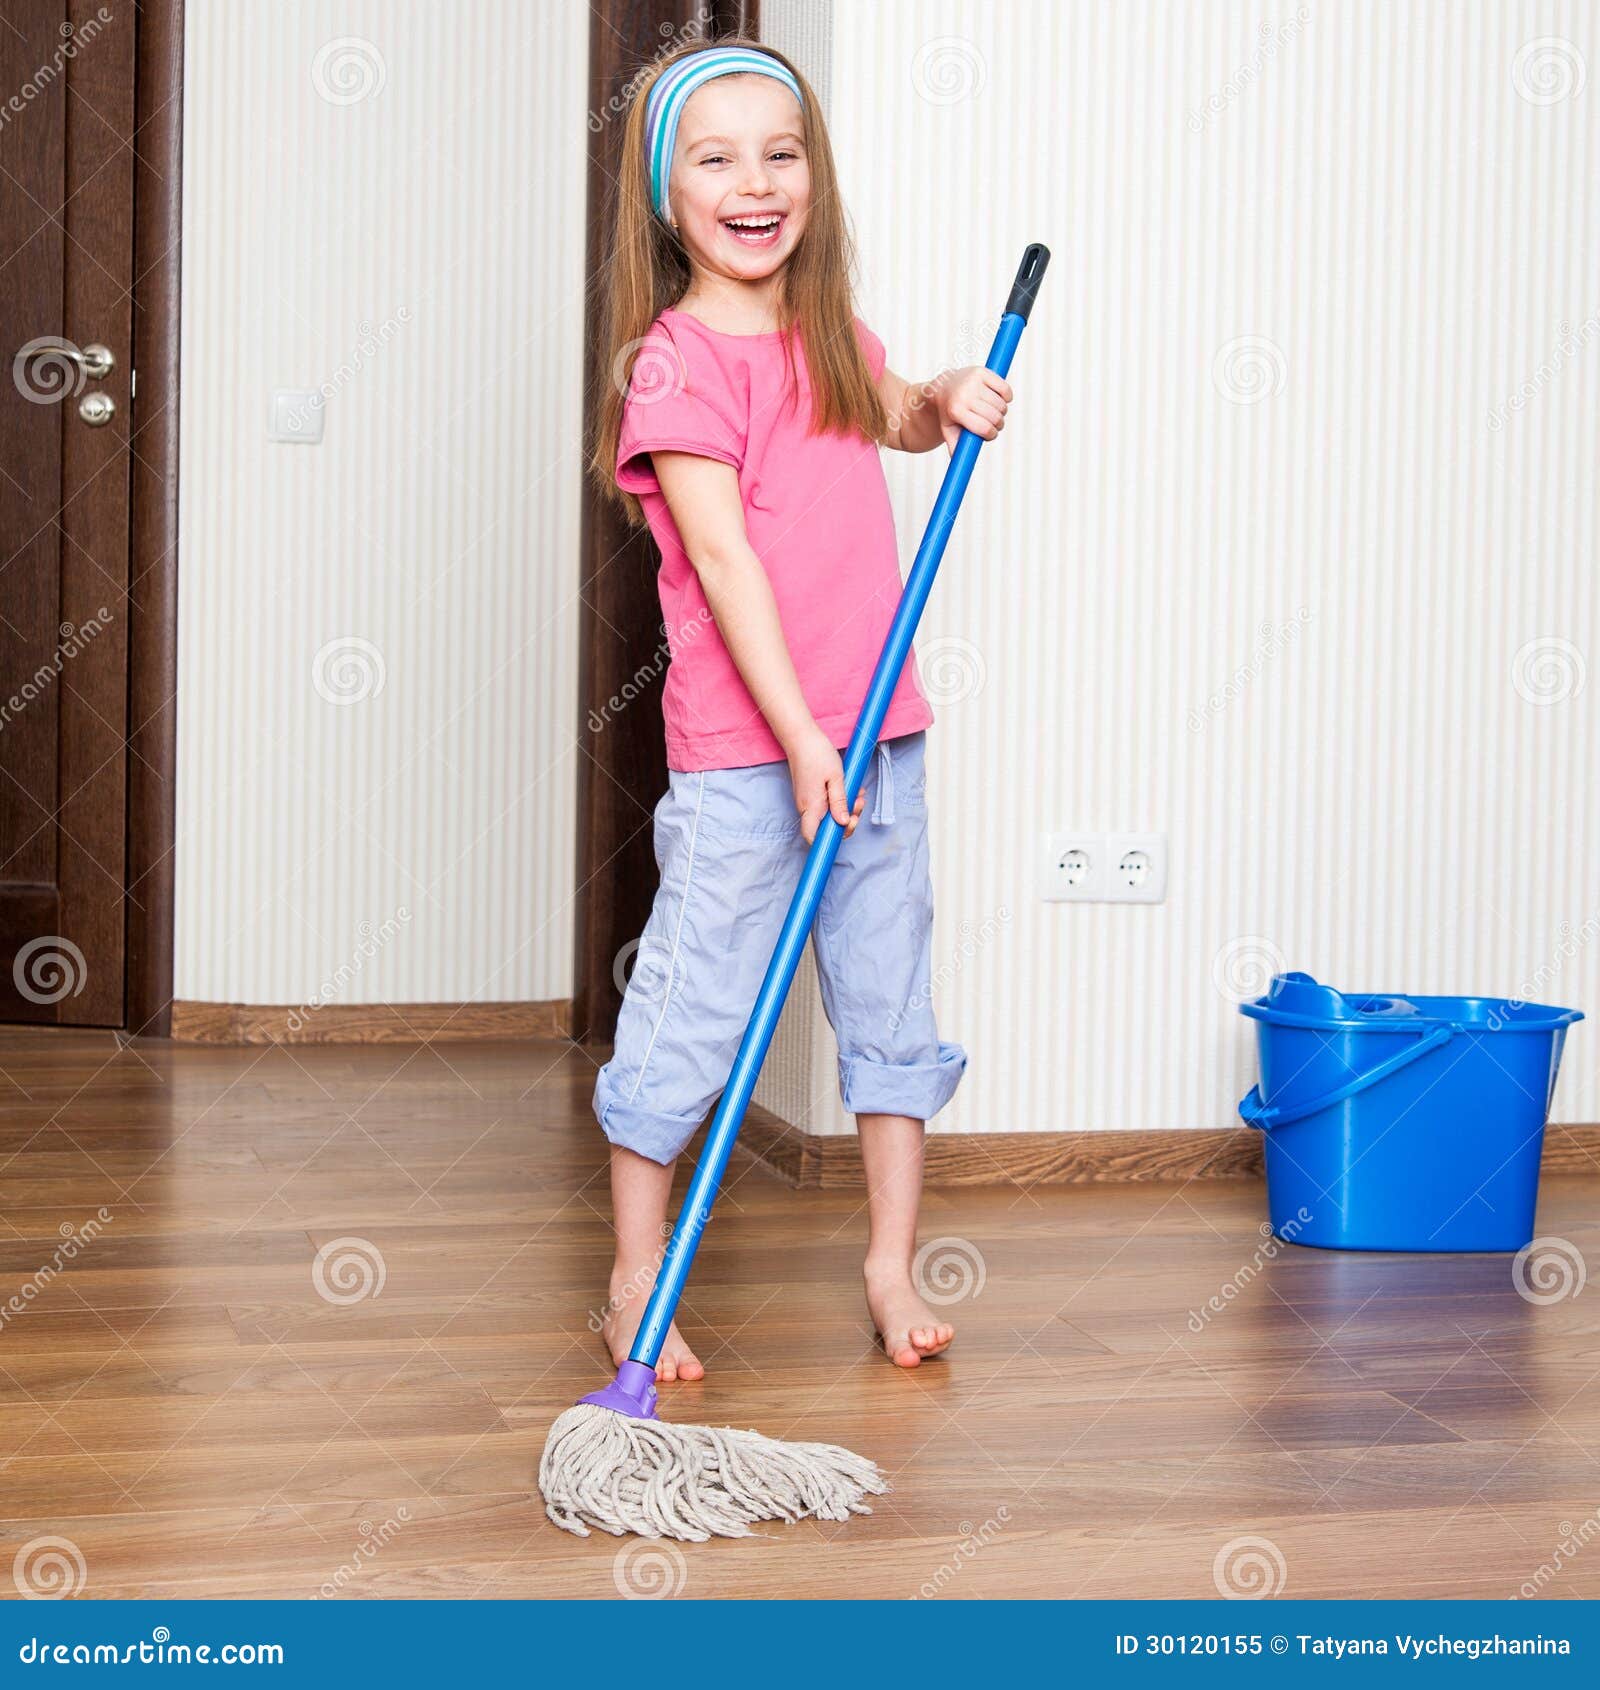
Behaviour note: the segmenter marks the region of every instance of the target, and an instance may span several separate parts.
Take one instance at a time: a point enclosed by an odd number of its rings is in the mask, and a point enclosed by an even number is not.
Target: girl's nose
[[[759,160],[748,165],[742,175],[739,191],[752,195],[765,194],[772,191],[772,175],[764,160]]]

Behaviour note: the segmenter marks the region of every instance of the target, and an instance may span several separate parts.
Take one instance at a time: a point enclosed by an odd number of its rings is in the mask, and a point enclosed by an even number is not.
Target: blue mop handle
[[[653,1368],[663,1344],[811,928],[844,831],[829,812],[818,828],[665,1254],[628,1359]],[[845,803],[852,811],[983,441],[981,437],[963,428],[953,450],[937,499],[871,680],[844,759]],[[989,371],[1006,376],[1050,253],[1036,242],[1027,248],[986,364]]]

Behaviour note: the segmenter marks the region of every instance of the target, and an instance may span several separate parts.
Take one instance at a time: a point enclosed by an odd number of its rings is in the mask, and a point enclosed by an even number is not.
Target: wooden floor
[[[743,1163],[701,1251],[684,1321],[710,1377],[667,1390],[667,1415],[849,1443],[883,1462],[895,1487],[871,1518],[695,1547],[567,1537],[545,1522],[533,1475],[551,1417],[609,1375],[589,1322],[603,1287],[609,1235],[600,1138],[588,1113],[593,1057],[564,1044],[258,1048],[119,1046],[108,1034],[0,1032],[0,1372],[4,1566],[40,1537],[69,1539],[93,1596],[611,1596],[664,1586],[684,1596],[1205,1596],[1259,1566],[1290,1595],[1510,1596],[1593,1518],[1600,1499],[1600,1287],[1538,1307],[1516,1294],[1507,1257],[1397,1258],[1283,1249],[1210,1321],[1190,1320],[1262,1247],[1263,1194],[1253,1183],[931,1191],[923,1234],[973,1293],[950,1305],[960,1332],[949,1359],[904,1375],[876,1356],[859,1298],[860,1194],[792,1191]],[[1600,1274],[1596,1179],[1547,1180],[1540,1232],[1568,1240]],[[1542,1585],[1550,1597],[1600,1597],[1600,1540]]]

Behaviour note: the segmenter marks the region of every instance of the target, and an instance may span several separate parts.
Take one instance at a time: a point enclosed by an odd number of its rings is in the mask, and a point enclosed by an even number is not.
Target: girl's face
[[[678,234],[692,260],[704,269],[736,281],[758,281],[778,271],[793,251],[803,231],[810,206],[811,187],[800,103],[786,87],[769,76],[757,74],[716,78],[692,94],[680,119],[668,200],[678,220]]]

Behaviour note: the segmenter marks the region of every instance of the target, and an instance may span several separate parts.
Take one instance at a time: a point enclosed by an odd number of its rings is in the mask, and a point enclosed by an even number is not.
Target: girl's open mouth
[[[787,215],[782,213],[762,213],[721,220],[723,227],[738,244],[755,248],[772,247],[779,240]]]

